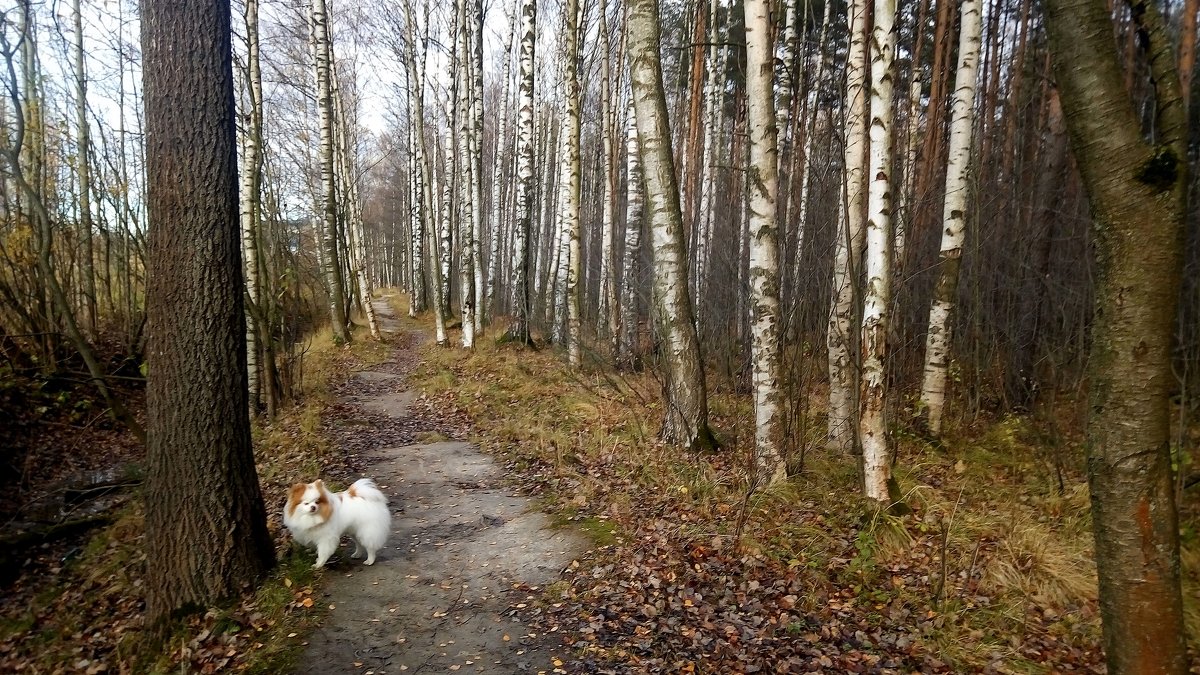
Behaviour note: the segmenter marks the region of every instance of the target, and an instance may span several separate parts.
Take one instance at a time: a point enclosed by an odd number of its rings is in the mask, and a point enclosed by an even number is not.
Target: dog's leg
[[[314,569],[322,568],[331,555],[336,551],[337,545],[337,541],[331,542],[323,541],[318,543],[317,552],[317,558],[316,562],[313,566]]]
[[[375,561],[376,555],[376,550],[367,549],[367,557],[363,564],[368,565],[373,565]]]
[[[351,554],[351,558],[358,558],[365,555],[364,547],[361,544],[356,538],[351,537],[355,547],[353,553]]]

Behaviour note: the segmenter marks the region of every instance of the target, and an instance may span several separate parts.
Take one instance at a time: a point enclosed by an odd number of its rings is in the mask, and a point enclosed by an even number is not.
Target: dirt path
[[[348,559],[350,549],[344,545],[326,572],[320,601],[331,608],[323,626],[313,633],[297,673],[316,675],[343,673],[500,673],[553,672],[563,651],[557,640],[534,634],[515,619],[513,610],[531,602],[537,587],[553,581],[587,546],[579,534],[551,527],[550,519],[527,499],[504,487],[498,465],[470,443],[451,441],[387,448],[377,453],[377,461],[364,472],[378,482],[391,501],[394,534],[372,568]],[[367,395],[350,397],[346,402],[395,419],[407,418],[414,396],[404,389],[403,377],[389,372],[363,371],[353,376]],[[400,330],[385,299],[374,302],[385,332]],[[368,426],[359,433],[372,434]]]

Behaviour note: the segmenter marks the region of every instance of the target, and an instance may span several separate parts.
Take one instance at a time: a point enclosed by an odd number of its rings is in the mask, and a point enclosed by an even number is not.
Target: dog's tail
[[[369,501],[387,504],[387,498],[379,489],[375,482],[368,478],[362,478],[352,484],[347,491],[347,495],[352,498],[356,497]]]

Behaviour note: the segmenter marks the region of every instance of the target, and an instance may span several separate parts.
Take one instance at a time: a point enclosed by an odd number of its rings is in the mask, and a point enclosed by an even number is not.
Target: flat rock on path
[[[393,534],[373,567],[349,558],[350,549],[344,545],[327,568],[320,601],[331,608],[322,626],[313,633],[296,672],[303,675],[346,673],[501,673],[552,672],[564,649],[555,639],[533,634],[516,620],[513,609],[531,602],[536,589],[559,578],[560,572],[588,547],[585,540],[575,532],[551,526],[550,519],[529,500],[504,487],[501,470],[494,460],[469,443],[453,441],[388,448],[378,452],[378,460],[366,472],[388,496],[393,513]],[[351,397],[352,405],[397,418],[406,417],[414,395],[403,390],[403,376],[373,371],[356,373],[356,379],[371,386],[372,395]],[[385,299],[374,303],[383,331],[400,330]],[[394,391],[380,391],[387,382],[395,382]]]

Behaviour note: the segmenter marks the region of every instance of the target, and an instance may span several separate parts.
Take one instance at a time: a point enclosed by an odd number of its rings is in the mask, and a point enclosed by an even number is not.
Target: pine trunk
[[[179,3],[172,0],[148,0],[141,5],[147,142],[150,273],[147,286],[148,335],[146,529],[148,618],[160,626],[176,609],[207,606],[256,582],[273,563],[273,547],[266,526],[266,513],[255,469],[249,425],[238,216],[238,196],[229,3]]]

